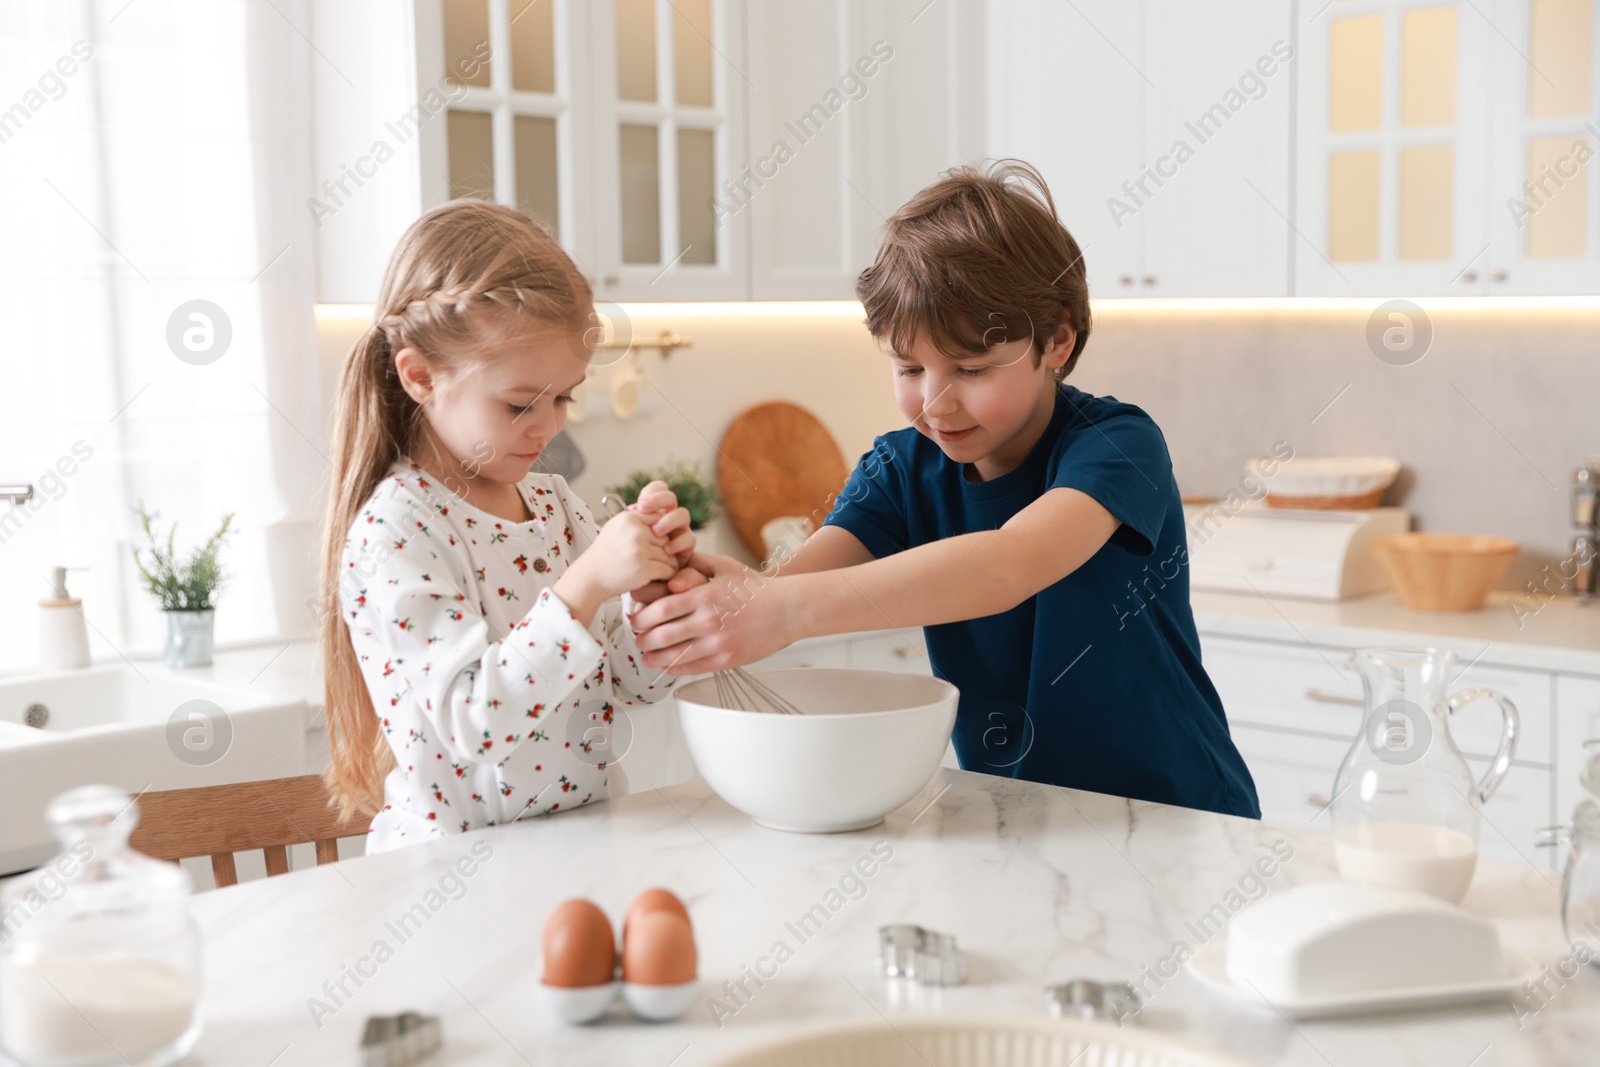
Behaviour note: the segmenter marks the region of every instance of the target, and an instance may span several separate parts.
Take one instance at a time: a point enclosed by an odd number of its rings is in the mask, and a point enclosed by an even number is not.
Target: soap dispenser
[[[65,670],[83,668],[91,665],[86,624],[80,600],[71,596],[66,589],[66,566],[49,567],[48,578],[52,592],[52,597],[40,600],[39,665],[42,670]]]

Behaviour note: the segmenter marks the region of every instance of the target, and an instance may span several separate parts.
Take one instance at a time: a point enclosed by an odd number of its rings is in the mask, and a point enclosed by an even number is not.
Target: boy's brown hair
[[[926,336],[936,350],[954,359],[972,358],[999,344],[1030,337],[1036,366],[1048,341],[1064,323],[1077,332],[1069,360],[1055,373],[1058,382],[1071,373],[1089,336],[1091,324],[1084,259],[1076,241],[1060,221],[1044,179],[1031,164],[1007,158],[950,170],[889,217],[875,262],[860,274],[856,286],[870,332],[896,352],[908,352],[919,335]]]

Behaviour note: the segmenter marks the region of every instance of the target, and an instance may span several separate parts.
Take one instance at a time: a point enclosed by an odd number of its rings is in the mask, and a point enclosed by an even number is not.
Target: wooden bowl
[[[1368,543],[1375,560],[1396,591],[1403,606],[1411,610],[1441,612],[1478,610],[1506,571],[1519,550],[1517,543],[1508,539],[1482,535],[1439,533],[1410,533],[1376,538]]]

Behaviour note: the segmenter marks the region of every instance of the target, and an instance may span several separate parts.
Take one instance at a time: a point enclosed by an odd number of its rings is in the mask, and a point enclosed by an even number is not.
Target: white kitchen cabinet
[[[308,205],[316,233],[317,298],[320,303],[368,303],[374,301],[387,261],[400,235],[421,210],[421,151],[415,120],[406,121],[420,94],[418,74],[413,63],[415,22],[409,6],[385,0],[347,0],[343,3],[310,5],[310,35],[334,60],[311,64],[314,189]],[[444,123],[442,114],[429,114],[421,128]]]
[[[1017,157],[1037,166],[1050,187],[1059,216],[1083,251],[1091,296],[1135,295],[1141,267],[1140,231],[1149,219],[1141,212],[1123,216],[1107,206],[1112,197],[1123,196],[1123,183],[1137,179],[1142,155],[1141,125],[1148,82],[1142,48],[1143,0],[1083,0],[1068,5],[1052,0],[1009,0],[988,5],[989,152],[996,157]]]
[[[1600,31],[1594,0],[1506,0],[1461,4],[1422,0],[1351,0],[1328,9],[1319,4],[1301,5],[1302,74],[1295,131],[1298,148],[1297,212],[1296,291],[1308,295],[1478,295],[1594,293],[1600,286],[1600,170],[1586,162],[1600,147],[1596,49]]]
[[[1579,777],[1590,757],[1584,746],[1587,741],[1600,738],[1600,679],[1574,675],[1557,675],[1556,680],[1556,704],[1560,714],[1554,770],[1556,796],[1553,822],[1569,823],[1576,805],[1586,796],[1579,783]]]
[[[1039,165],[1054,195],[1059,213],[1084,251],[1092,296],[1260,296],[1289,294],[1290,104],[1294,72],[1289,6],[1269,0],[1235,0],[1201,5],[1119,0],[1071,4],[1029,0],[989,6],[990,154],[1017,156]]]
[[[950,167],[978,160],[983,153],[982,18],[977,0],[889,0],[875,3],[841,0],[802,5],[771,0],[748,0],[746,7],[749,116],[746,154],[725,204],[751,222],[751,292],[755,299],[852,299],[857,275],[872,262],[885,218]]]
[[[854,669],[873,669],[925,674],[933,674],[932,666],[927,654],[921,627],[855,637],[849,643],[849,666]]]
[[[810,6],[749,0],[420,0],[408,5],[355,4],[317,15],[325,42],[376,38],[370,92],[357,93],[318,72],[318,164],[337,181],[346,156],[352,169],[378,133],[393,141],[375,183],[385,190],[349,198],[355,207],[331,213],[319,241],[320,301],[370,302],[395,239],[419,213],[454,196],[475,195],[520,208],[547,224],[592,280],[599,301],[851,298],[856,276],[872,260],[884,218],[947,168],[982,157],[985,141],[981,0],[894,0],[884,3],[841,0]]]
[[[1591,159],[1600,149],[1600,5],[1591,0],[1501,0],[1493,15],[1499,35],[1491,42],[1493,98],[1489,209],[1491,246],[1478,266],[1490,294],[1593,294],[1600,291],[1600,168]]]
[[[1149,218],[1140,231],[1142,246],[1137,292],[1143,296],[1287,296],[1290,292],[1291,226],[1289,127],[1297,68],[1289,6],[1278,0],[1228,0],[1223,4],[1163,3],[1147,0],[1143,56],[1148,79],[1138,180],[1152,193],[1141,213]]]
[[[1488,216],[1491,81],[1487,77],[1494,29],[1475,5],[1424,0],[1352,0],[1325,10],[1319,3],[1300,6],[1301,74],[1297,119],[1297,225],[1304,238],[1296,247],[1296,290],[1303,295],[1465,295],[1484,291],[1483,258],[1489,247]]]

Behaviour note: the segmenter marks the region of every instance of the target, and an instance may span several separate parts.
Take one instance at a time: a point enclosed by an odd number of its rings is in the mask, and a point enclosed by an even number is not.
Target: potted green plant
[[[141,498],[137,511],[147,543],[133,548],[133,556],[146,589],[159,601],[168,623],[164,659],[169,668],[203,667],[213,661],[215,599],[228,577],[219,566],[219,555],[234,515],[225,515],[220,526],[205,542],[180,561],[175,546],[176,522],[162,541],[152,525],[156,517],[147,512]],[[148,566],[143,556],[149,554]]]
[[[697,551],[717,553],[718,549],[709,525],[720,513],[721,502],[713,479],[701,463],[678,460],[669,456],[666,462],[655,468],[633,470],[622,483],[608,487],[605,491],[631,505],[645,486],[655,480],[664,481],[675,494],[680,505],[689,511],[691,529],[697,533]]]

